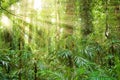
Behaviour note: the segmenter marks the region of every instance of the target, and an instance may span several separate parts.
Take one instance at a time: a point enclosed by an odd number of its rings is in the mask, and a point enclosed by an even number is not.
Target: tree
[[[92,1],[94,0],[81,0],[80,3],[80,15],[81,25],[82,23],[81,28],[82,36],[85,37],[91,33],[93,32],[93,27],[92,18],[93,20],[92,13]]]

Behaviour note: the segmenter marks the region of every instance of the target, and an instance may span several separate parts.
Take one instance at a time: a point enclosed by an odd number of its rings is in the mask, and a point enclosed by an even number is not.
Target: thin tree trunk
[[[35,58],[34,67],[34,80],[37,80],[37,63]]]
[[[21,80],[22,74],[21,75],[22,65],[22,58],[21,60],[22,51],[21,53],[22,47],[23,46],[20,38],[19,40],[19,53],[20,51],[18,58],[19,56],[19,80]]]
[[[93,19],[92,14],[92,10],[91,12],[92,7],[91,6],[92,0],[81,0],[80,3],[81,1],[80,6],[81,4],[80,9],[81,7],[80,11],[81,25],[82,23],[81,28],[81,32],[83,37],[85,37],[91,33],[93,32],[93,28],[92,19]]]

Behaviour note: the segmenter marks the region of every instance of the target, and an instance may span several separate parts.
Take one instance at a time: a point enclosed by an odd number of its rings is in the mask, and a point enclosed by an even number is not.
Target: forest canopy
[[[0,80],[120,80],[120,0],[0,0]]]

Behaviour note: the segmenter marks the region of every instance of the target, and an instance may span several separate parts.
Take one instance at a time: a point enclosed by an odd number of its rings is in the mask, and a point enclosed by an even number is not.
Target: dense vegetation
[[[0,80],[120,80],[120,0],[0,0]]]

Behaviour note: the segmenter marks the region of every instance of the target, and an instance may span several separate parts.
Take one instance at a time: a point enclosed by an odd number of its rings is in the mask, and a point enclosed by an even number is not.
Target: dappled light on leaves
[[[9,18],[5,15],[2,15],[1,18],[1,23],[4,27],[3,28],[11,29],[11,22]]]
[[[120,78],[120,22],[120,14],[119,16],[120,8],[120,0],[0,0],[0,80],[119,80]]]

